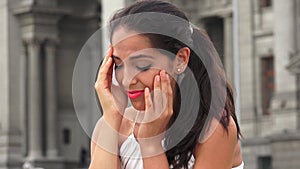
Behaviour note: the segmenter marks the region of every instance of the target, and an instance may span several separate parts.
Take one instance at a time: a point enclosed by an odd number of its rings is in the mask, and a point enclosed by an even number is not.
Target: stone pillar
[[[298,110],[297,115],[297,130],[300,131],[300,71],[299,73],[295,75],[297,80],[297,97],[296,95],[297,99],[297,112]],[[300,57],[299,55],[298,57]]]
[[[55,158],[58,156],[57,141],[57,118],[56,87],[56,79],[55,72],[56,74],[55,61],[56,54],[55,53],[56,49],[56,45],[55,42],[49,41],[48,40],[45,46],[46,64],[46,84],[45,88],[46,90],[46,105],[47,133],[47,147],[46,154],[48,158]]]
[[[286,68],[287,64],[289,63],[289,59],[290,55],[294,53],[296,49],[295,32],[296,27],[295,22],[294,0],[283,1],[281,0],[274,0],[274,16],[275,20],[274,25],[274,39],[275,45],[274,50],[275,60],[274,58],[275,64],[275,89],[277,93],[282,93],[290,91],[295,91],[296,89],[295,76],[290,73]]]
[[[297,47],[298,47],[297,51],[298,55],[298,59],[300,60],[300,1],[296,1],[296,8],[297,14],[296,12],[297,27],[296,25],[297,31]],[[299,71],[296,76],[297,76],[297,103],[298,117],[297,121],[298,123],[297,128],[299,132],[300,130],[300,64],[299,66]]]
[[[29,88],[28,97],[28,110],[29,116],[28,120],[29,128],[29,146],[28,157],[29,159],[33,159],[40,158],[42,155],[42,135],[41,131],[42,125],[41,121],[42,101],[41,92],[42,88],[41,75],[41,68],[40,70],[41,60],[40,52],[41,46],[41,41],[39,40],[34,39],[27,41],[29,66],[28,69],[28,90]]]
[[[275,92],[271,102],[271,113],[275,112],[272,114],[273,126],[271,130],[272,133],[281,133],[287,131],[295,131],[297,128],[297,123],[296,121],[297,117],[296,82],[296,78],[288,69],[291,57],[295,55],[296,47],[296,34],[295,11],[295,0],[284,1],[278,0],[274,0],[274,18],[276,18],[274,21],[274,55],[275,77]]]
[[[255,79],[253,75],[253,47],[254,49],[253,42],[253,19],[252,10],[251,6],[252,0],[243,0],[238,2],[238,25],[239,35],[243,35],[238,37],[239,41],[239,59],[240,65],[238,65],[240,68],[240,105],[241,111],[240,109],[241,121],[241,129],[245,138],[255,137],[254,129],[256,124],[253,122],[255,117],[254,115],[255,109],[255,101],[254,97],[255,87],[254,85]]]
[[[300,56],[300,1],[298,0],[295,1],[296,5],[295,4],[296,8],[295,6],[296,10],[296,17],[295,15],[296,23],[296,27],[297,37],[297,41],[296,46],[298,47],[297,51],[298,55],[299,58]]]
[[[229,14],[223,17],[224,25],[224,65],[227,77],[228,77],[230,82],[233,83],[233,62],[233,23],[232,16],[233,15]]]

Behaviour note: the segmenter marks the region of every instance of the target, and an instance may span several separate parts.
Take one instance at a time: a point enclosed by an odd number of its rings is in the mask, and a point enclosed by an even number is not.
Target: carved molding
[[[62,17],[63,16],[68,13],[67,11],[56,8],[51,7],[39,6],[28,5],[24,5],[17,8],[13,9],[13,12],[15,15],[19,20],[21,31],[21,36],[23,40],[23,41],[32,43],[34,41],[43,41],[46,39],[50,39],[53,41],[59,41],[58,34],[58,28],[57,26],[58,22]]]

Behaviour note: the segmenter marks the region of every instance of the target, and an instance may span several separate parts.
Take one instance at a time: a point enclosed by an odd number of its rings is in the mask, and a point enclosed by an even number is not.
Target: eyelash
[[[152,66],[150,63],[149,65],[142,67],[135,66],[140,70],[143,71],[145,71],[149,70]]]
[[[149,65],[143,67],[139,67],[137,66],[135,67],[141,71],[145,71],[149,70],[152,66],[152,64],[149,64]],[[123,65],[118,65],[120,66],[115,65],[115,70],[117,70],[123,67]]]

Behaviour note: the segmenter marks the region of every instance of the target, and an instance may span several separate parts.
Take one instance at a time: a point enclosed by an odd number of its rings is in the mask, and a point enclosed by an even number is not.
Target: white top
[[[128,138],[124,141],[120,148],[121,166],[122,169],[143,169],[143,161],[139,144],[135,138],[134,135],[134,127],[136,123],[137,119],[138,116],[136,116],[133,128],[132,129],[131,133]],[[188,163],[188,169],[193,169],[193,168],[195,161],[194,156],[192,156]],[[244,164],[243,162],[238,166],[231,169],[244,169]],[[173,168],[171,164],[170,169],[172,169]]]
[[[120,148],[121,164],[121,168],[124,169],[143,169],[143,162],[139,145],[135,138],[134,137],[133,132],[123,143]],[[192,156],[190,160],[189,159],[188,169],[192,169],[194,165],[195,160],[193,156]],[[242,162],[240,166],[231,169],[243,169],[244,167],[244,163]],[[169,167],[172,168],[172,167],[173,166]]]

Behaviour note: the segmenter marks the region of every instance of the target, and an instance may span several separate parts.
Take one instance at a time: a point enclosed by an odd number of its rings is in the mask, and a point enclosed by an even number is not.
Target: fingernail
[[[148,94],[149,92],[149,88],[147,86],[145,89],[145,93]]]
[[[160,80],[160,78],[157,74],[156,79],[156,81],[159,82]]]
[[[165,70],[162,70],[161,72],[164,77],[166,74]]]

